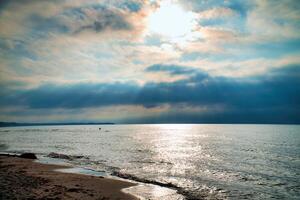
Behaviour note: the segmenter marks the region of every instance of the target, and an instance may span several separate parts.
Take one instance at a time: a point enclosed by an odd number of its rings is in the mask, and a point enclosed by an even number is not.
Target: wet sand
[[[122,192],[121,189],[136,185],[133,183],[100,177],[98,177],[78,174],[64,173],[53,171],[56,169],[68,168],[64,166],[41,164],[33,161],[33,160],[1,155],[0,158],[0,199],[69,199],[85,199],[89,200],[93,199],[102,200],[137,200],[137,198],[129,194]]]

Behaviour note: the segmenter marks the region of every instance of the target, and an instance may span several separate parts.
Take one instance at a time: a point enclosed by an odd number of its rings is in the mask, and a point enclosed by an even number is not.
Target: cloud
[[[40,1],[30,0],[12,0],[0,2],[0,58],[1,110],[16,107],[20,108],[19,115],[44,115],[52,110],[65,113],[70,116],[70,110],[87,110],[89,114],[93,109],[102,110],[107,107],[113,113],[113,107],[129,108],[125,112],[130,113],[137,109],[141,115],[131,116],[132,120],[185,121],[214,120],[219,121],[236,118],[248,120],[262,118],[275,120],[273,116],[283,113],[282,119],[290,121],[299,112],[298,105],[294,102],[299,101],[297,85],[299,58],[299,4],[296,0],[278,1],[242,1],[196,0],[178,1],[186,10],[198,16],[198,23],[191,36],[177,41],[156,35],[147,34],[147,17],[157,9],[160,1],[154,3],[144,0],[77,0],[71,1],[49,0]],[[152,114],[143,117],[151,109],[157,111],[154,118]],[[156,109],[161,106],[165,109]]]
[[[116,6],[118,7],[125,10],[132,12],[139,12],[143,7],[145,3],[145,1],[141,0],[127,0],[125,1],[119,1],[115,2],[119,5]]]
[[[170,105],[170,111],[161,113],[159,119],[169,116],[170,123],[176,114],[183,113],[183,121],[196,121],[200,119],[205,121],[205,115],[209,121],[215,118],[217,122],[227,122],[227,119],[222,117],[229,116],[233,123],[235,117],[239,120],[255,122],[256,116],[268,123],[279,119],[286,123],[300,123],[300,109],[299,105],[300,97],[300,90],[298,86],[300,83],[300,66],[298,65],[270,70],[267,75],[256,76],[245,78],[238,78],[212,77],[205,73],[193,69],[188,73],[186,68],[180,69],[180,66],[162,66],[157,65],[148,68],[148,70],[158,72],[163,71],[167,71],[174,75],[179,74],[189,74],[185,79],[170,83],[165,82],[157,83],[153,83],[149,82],[144,85],[139,85],[135,83],[81,84],[65,85],[61,86],[57,85],[45,85],[37,88],[24,90],[11,90],[8,88],[1,91],[2,100],[0,101],[1,107],[21,106],[30,109],[70,109],[93,108],[109,106],[143,106],[146,108],[152,108],[164,105]],[[203,108],[206,112],[193,112],[189,109],[185,111],[185,107]],[[177,113],[175,108],[179,106],[183,107]]]
[[[223,18],[235,16],[237,15],[232,9],[224,7],[217,7],[216,9],[216,7],[214,8],[200,12],[198,15],[199,15],[199,18],[209,19],[214,18],[218,18],[225,17]]]
[[[220,14],[225,14],[225,16],[228,16],[234,13],[231,12],[237,13],[241,16],[244,17],[246,16],[248,11],[252,9],[253,5],[253,1],[245,0],[244,1],[236,0],[225,1],[213,0],[208,1],[204,0],[179,0],[180,3],[187,9],[192,10],[195,12],[201,13],[202,12],[206,13],[207,12],[213,14],[212,17],[218,16]],[[220,13],[216,13],[215,11],[220,11]]]
[[[300,13],[299,2],[296,0],[292,0],[280,1],[276,0],[274,1],[266,0],[264,1],[256,1],[256,6],[249,12],[247,20],[247,25],[251,34],[252,34],[253,40],[262,41],[271,40],[276,41],[299,38],[300,37],[299,33],[300,29],[299,23],[300,17]]]
[[[46,28],[48,30],[47,24],[49,24],[49,27],[56,29],[55,24],[61,27],[61,24],[57,21],[55,17],[64,9],[64,5],[58,5],[58,1],[47,1],[49,0],[41,1],[35,1],[29,0],[21,1],[13,0],[11,1],[6,1],[0,8],[0,27],[1,25],[0,34],[0,38],[18,39],[22,38],[23,39],[28,38],[30,34],[34,34],[34,28]],[[44,30],[37,29],[40,35]]]
[[[146,68],[146,71],[149,72],[166,72],[170,74],[171,75],[184,75],[194,73],[200,70],[198,70],[191,68],[184,67],[176,65],[166,65],[157,64],[150,66]]]
[[[123,1],[104,1],[100,2],[96,0],[87,2],[79,0],[75,1],[33,1],[29,0],[23,1],[14,1],[3,2],[1,5],[0,20],[1,29],[0,32],[0,37],[7,38],[18,38],[25,35],[27,39],[31,37],[48,37],[50,33],[71,34],[89,30],[98,33],[108,30],[112,31],[126,31],[131,34],[135,31],[140,31],[141,25],[135,20],[139,16],[141,22],[144,14],[144,2],[139,0]]]
[[[97,33],[108,30],[113,31],[124,30],[128,30],[128,31],[133,29],[132,25],[126,19],[126,14],[121,12],[120,10],[114,9],[110,9],[105,7],[99,6],[91,6],[93,7],[85,8],[76,8],[76,12],[72,11],[70,12],[76,15],[71,17],[76,18],[77,18],[78,13],[80,13],[80,18],[76,20],[76,23],[81,25],[80,26],[75,28],[74,33],[79,33],[86,30],[91,30],[97,32]]]
[[[211,41],[215,42],[219,41],[226,42],[230,42],[237,41],[238,37],[238,34],[231,30],[226,30],[218,28],[212,28],[204,27],[206,28],[201,28],[201,32],[203,35],[203,37],[209,41],[211,40]]]
[[[187,1],[179,1],[188,9],[198,13],[199,17],[199,23],[200,27],[205,27],[211,29],[229,31],[234,33],[234,40],[230,40],[229,43],[246,43],[250,44],[257,43],[265,43],[283,41],[290,39],[299,39],[300,26],[298,22],[300,14],[299,11],[299,4],[297,0],[277,1],[267,0],[247,1],[249,0],[241,1],[237,0],[227,1],[205,1],[189,0]],[[214,40],[216,35],[216,40],[224,38],[225,42],[224,33],[220,38],[220,33],[210,32],[206,32],[207,38]],[[203,32],[199,28],[200,33]],[[228,32],[226,36],[229,37]]]

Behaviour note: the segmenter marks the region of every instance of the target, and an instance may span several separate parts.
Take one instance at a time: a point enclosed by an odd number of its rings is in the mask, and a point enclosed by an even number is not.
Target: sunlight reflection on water
[[[90,159],[73,160],[69,162],[95,169],[110,172],[117,171],[124,174],[133,175],[143,180],[152,180],[163,183],[170,183],[187,191],[194,197],[208,198],[223,198],[238,199],[242,198],[259,199],[279,198],[292,199],[299,196],[300,164],[300,126],[266,125],[186,125],[171,124],[167,125],[121,125],[103,126],[102,129],[110,132],[99,131],[99,126],[75,126],[13,127],[0,129],[0,147],[5,151],[15,151],[19,152],[30,151],[46,155],[52,152],[61,153],[69,155],[84,155]]]

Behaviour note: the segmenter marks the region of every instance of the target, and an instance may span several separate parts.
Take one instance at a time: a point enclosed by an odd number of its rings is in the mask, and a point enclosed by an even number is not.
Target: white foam
[[[162,200],[160,199],[169,200],[183,200],[185,199],[182,195],[178,194],[176,190],[171,189],[164,187],[159,186],[151,184],[145,184],[141,183],[136,186],[129,187],[122,190],[123,192],[131,194],[137,197],[142,200]]]

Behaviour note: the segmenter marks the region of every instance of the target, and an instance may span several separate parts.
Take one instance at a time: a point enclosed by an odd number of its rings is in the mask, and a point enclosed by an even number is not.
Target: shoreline
[[[2,154],[0,157],[0,184],[1,190],[0,195],[0,199],[85,199],[89,200],[96,199],[100,199],[104,200],[111,199],[120,199],[137,200],[137,197],[121,190],[132,187],[137,185],[137,184],[120,180],[117,180],[99,176],[100,177],[71,173],[65,173],[56,170],[72,168],[71,167],[58,165],[39,163],[31,159],[26,159],[11,155],[6,155]]]
[[[140,179],[140,178],[134,176],[113,171],[112,173],[107,174],[107,171],[99,171],[74,165],[64,160],[71,160],[79,156],[71,156],[63,154],[51,153],[56,155],[54,157],[50,156],[42,156],[38,154],[39,156],[34,159],[22,159],[22,153],[12,152],[0,152],[0,168],[3,168],[1,160],[5,158],[7,159],[10,158],[21,159],[18,164],[26,162],[30,162],[38,164],[45,165],[53,172],[57,172],[66,175],[70,174],[83,176],[87,176],[118,181],[128,183],[132,185],[121,188],[119,190],[123,193],[128,194],[132,197],[130,199],[126,197],[125,199],[131,200],[132,198],[135,199],[144,200],[148,199],[155,200],[165,199],[172,200],[188,200],[190,196],[187,192],[176,186],[170,183],[164,183],[153,180]],[[4,175],[0,173],[0,179]],[[0,191],[0,200],[2,196],[2,194]],[[110,197],[111,198],[103,198],[106,199],[115,199]],[[125,198],[118,198],[119,200]],[[0,188],[1,186],[1,180],[0,182]],[[193,197],[192,199],[198,199]]]

